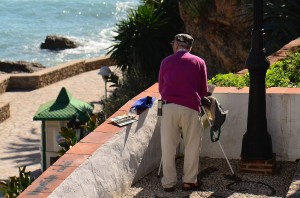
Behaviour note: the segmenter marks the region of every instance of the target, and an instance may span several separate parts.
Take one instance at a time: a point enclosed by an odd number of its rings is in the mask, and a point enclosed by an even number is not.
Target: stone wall
[[[10,77],[9,75],[0,75],[0,94],[5,93],[7,89]]]
[[[0,123],[4,121],[5,120],[10,117],[10,108],[9,103],[8,103],[5,101],[1,101],[1,98],[0,101]],[[7,89],[9,81],[10,76],[8,75],[1,75],[0,78],[0,96],[3,93],[5,93]]]
[[[9,103],[6,103],[0,102],[0,123],[9,118],[10,116],[10,107]]]
[[[47,68],[34,73],[28,74],[19,74],[11,75],[9,81],[8,86],[8,90],[31,90],[40,88],[79,74],[85,72],[101,68],[103,66],[111,66],[115,63],[108,57],[102,57],[88,60],[81,60],[73,61],[66,63],[53,67]]]

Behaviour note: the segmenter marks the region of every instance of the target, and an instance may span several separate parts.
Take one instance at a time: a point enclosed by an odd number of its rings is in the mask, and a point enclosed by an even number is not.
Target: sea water
[[[50,67],[73,60],[82,59],[86,59],[103,56],[108,52],[108,48],[113,44],[113,38],[116,34],[116,24],[121,20],[126,18],[129,10],[136,7],[140,4],[140,0],[69,0],[65,1],[61,0],[0,0],[0,61],[25,61],[41,63],[45,66]],[[58,35],[66,37],[80,44],[79,48],[57,51],[52,51],[44,49],[40,49],[40,44],[45,40],[47,35]]]

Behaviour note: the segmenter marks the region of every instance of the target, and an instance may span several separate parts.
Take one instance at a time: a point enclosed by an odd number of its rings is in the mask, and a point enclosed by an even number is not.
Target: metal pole
[[[243,137],[241,157],[247,160],[267,160],[272,159],[273,154],[272,151],[272,141],[270,136],[267,130],[266,107],[266,101],[265,80],[266,72],[270,64],[266,56],[265,50],[263,46],[263,1],[261,0],[253,0],[253,8],[254,12],[251,49],[247,60],[246,65],[248,69],[250,77],[249,100],[248,105],[248,109],[247,130]]]
[[[235,174],[232,167],[231,166],[231,165],[228,159],[226,154],[225,153],[223,148],[219,140],[217,141],[221,150],[223,154],[230,169],[232,174],[235,175]]]
[[[105,83],[105,99],[107,99],[107,79],[104,79]]]

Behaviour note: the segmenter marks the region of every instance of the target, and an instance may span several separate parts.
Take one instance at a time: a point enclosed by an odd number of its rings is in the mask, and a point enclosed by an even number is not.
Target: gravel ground
[[[273,175],[267,175],[243,173],[239,172],[239,164],[240,160],[230,160],[230,163],[236,175],[233,176],[225,159],[200,158],[200,172],[198,177],[203,183],[203,184],[198,191],[190,191],[186,192],[181,190],[182,182],[181,182],[183,162],[183,158],[178,158],[176,161],[177,165],[178,181],[175,191],[170,193],[164,192],[159,179],[157,176],[158,169],[155,170],[131,187],[121,198],[127,198],[131,197],[138,198],[181,198],[186,197],[197,198],[202,197],[221,198],[225,197],[240,198],[246,198],[253,197],[257,198],[268,197],[285,197],[287,193],[297,167],[297,162],[286,162],[276,161],[277,165],[280,169],[280,173]]]

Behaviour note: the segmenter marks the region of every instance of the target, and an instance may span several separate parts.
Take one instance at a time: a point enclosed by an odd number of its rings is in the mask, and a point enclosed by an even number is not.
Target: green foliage
[[[159,66],[161,60],[165,53],[161,53],[163,48],[164,50],[163,39],[166,39],[167,26],[167,22],[162,11],[150,5],[143,5],[139,6],[137,10],[131,10],[126,20],[120,21],[117,25],[118,29],[117,31],[118,35],[114,37],[116,43],[113,45],[108,53],[111,53],[111,57],[117,61],[117,65],[121,68],[122,71],[128,70],[129,74],[132,70],[148,72],[158,71],[157,69]]]
[[[120,81],[119,76],[114,73],[113,73],[107,78],[107,82],[109,82],[113,84],[111,85],[109,86],[111,87],[119,87],[120,85]]]
[[[114,38],[114,43],[111,47],[110,45],[108,54],[116,61],[117,65],[123,73],[123,83],[119,84],[110,98],[102,100],[103,104],[103,110],[107,117],[111,115],[136,95],[150,86],[154,83],[157,82],[160,64],[163,58],[164,58],[172,53],[172,49],[169,44],[177,33],[182,32],[183,27],[183,23],[180,17],[178,6],[178,0],[143,0],[143,5],[140,5],[136,10],[131,10],[128,14],[127,19],[119,21],[117,24],[116,36]]]
[[[61,142],[58,144],[63,148],[59,151],[58,152],[60,158],[63,154],[64,154],[73,146],[78,142],[78,138],[77,135],[76,130],[72,128],[63,126],[62,128],[61,126],[61,131],[59,133],[63,138]]]
[[[85,136],[96,129],[99,125],[105,121],[105,117],[104,112],[100,112],[100,113],[89,116],[89,119],[86,124],[79,126],[84,129],[85,133]]]
[[[284,60],[279,61],[275,63],[267,70],[266,77],[266,87],[300,87],[300,53],[296,51],[296,53],[288,55]],[[232,72],[227,74],[218,74],[208,81],[211,85],[212,84],[223,87],[229,87],[229,86],[241,88],[250,85],[249,72],[244,75],[233,74]]]
[[[16,176],[10,177],[8,182],[2,181],[0,181],[0,191],[4,192],[4,198],[14,198],[16,197],[24,191],[33,181],[30,177],[31,172],[30,171],[26,172],[26,170],[25,172],[26,166],[25,166],[22,168],[19,167],[19,177]]]
[[[239,75],[231,73],[227,73],[229,74],[218,74],[212,78],[208,81],[209,84],[213,84],[217,86],[224,87],[236,87],[241,88],[247,86],[249,86],[249,81],[250,81],[249,77],[249,73],[247,73],[244,75]]]
[[[178,24],[180,24],[181,20],[173,21],[175,17],[170,17],[175,15],[173,9],[171,13],[168,11],[170,7],[174,8],[174,4],[170,5],[169,2],[178,2],[173,0],[167,1],[145,1],[145,4],[141,5],[135,10],[130,10],[127,19],[121,20],[116,24],[117,28],[116,32],[117,34],[114,38],[114,44],[109,47],[108,54],[116,61],[117,65],[123,72],[127,71],[128,74],[135,73],[139,73],[139,77],[143,79],[152,79],[152,82],[156,82],[161,60],[172,52],[169,43],[177,32]],[[178,15],[176,19],[180,18],[178,13]]]
[[[100,112],[97,114],[90,115],[88,111],[87,114],[89,118],[89,120],[83,124],[82,122],[75,117],[68,122],[67,127],[63,126],[62,128],[61,126],[61,131],[59,133],[62,137],[62,139],[60,139],[59,145],[62,149],[58,152],[58,158],[62,156],[82,138],[87,135],[94,130],[102,123],[105,121],[105,116],[103,112]],[[80,133],[80,136],[78,132],[77,132],[79,129]]]
[[[146,89],[153,84],[151,80],[144,79],[143,81],[140,80],[141,78],[139,73],[136,73],[132,72],[131,74],[126,76],[126,83],[124,83],[119,87],[115,89],[113,93],[109,98],[102,100],[103,104],[103,112],[105,112],[106,118],[110,116],[114,113],[126,103],[138,94]]]
[[[266,86],[269,87],[300,87],[300,54],[298,51],[297,53],[291,54],[287,56],[284,60],[274,63],[268,71],[267,70],[266,77]]]

